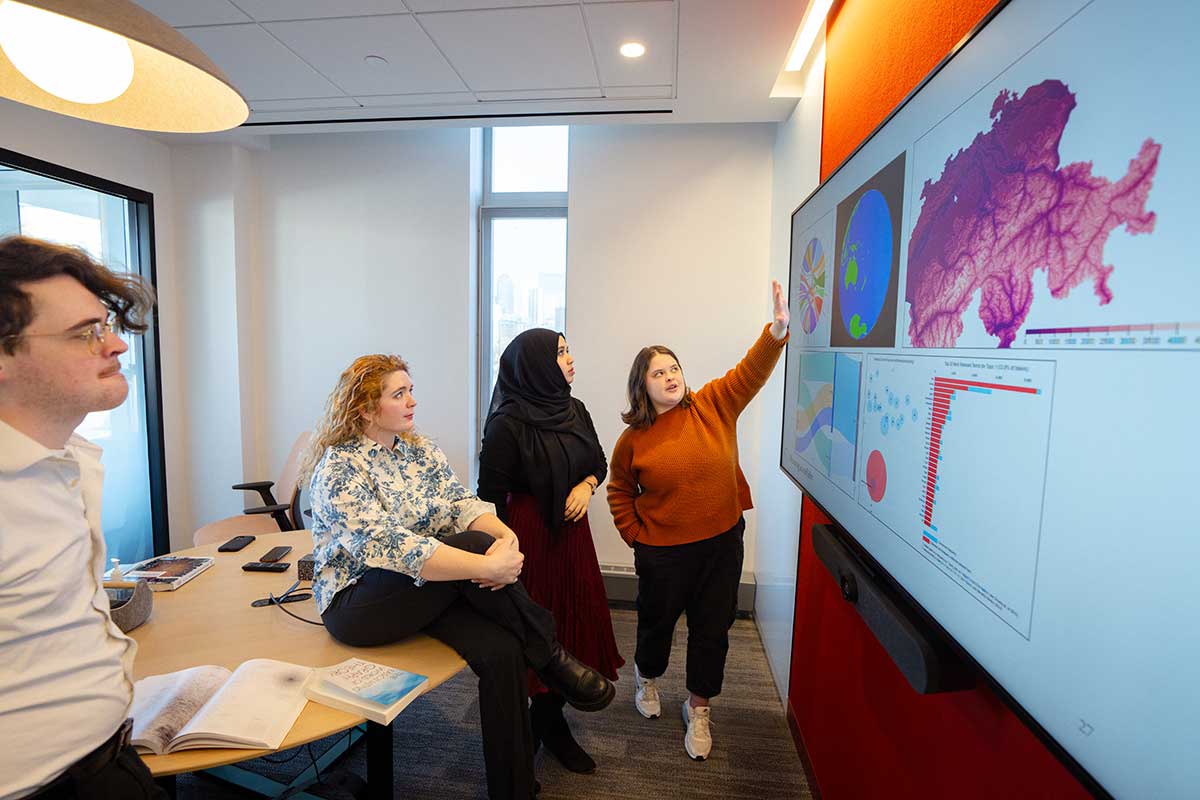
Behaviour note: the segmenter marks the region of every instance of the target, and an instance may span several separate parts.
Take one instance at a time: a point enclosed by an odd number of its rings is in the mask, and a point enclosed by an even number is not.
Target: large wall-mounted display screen
[[[793,214],[789,286],[793,332],[787,355],[781,465],[1104,789],[1121,798],[1195,798],[1199,786],[1200,531],[1194,487],[1200,450],[1200,61],[1200,3],[1101,0],[1011,0]]]

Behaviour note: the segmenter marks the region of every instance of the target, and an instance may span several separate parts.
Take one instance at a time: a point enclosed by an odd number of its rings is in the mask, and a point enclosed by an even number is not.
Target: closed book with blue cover
[[[360,715],[379,724],[388,724],[416,697],[423,693],[429,682],[426,676],[356,658],[352,658],[331,667],[315,670],[306,688],[306,696],[311,700],[350,713]]]

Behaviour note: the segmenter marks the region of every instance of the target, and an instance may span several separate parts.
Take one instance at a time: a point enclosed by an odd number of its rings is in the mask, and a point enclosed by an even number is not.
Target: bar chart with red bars
[[[880,355],[867,356],[860,432],[857,502],[952,582],[1022,636],[1029,636],[1040,537],[1055,367],[1050,360]]]
[[[955,395],[960,392],[967,392],[988,395],[998,392],[1010,392],[1037,395],[1042,390],[1033,386],[1018,386],[957,379],[938,376],[933,378],[931,394],[931,408],[927,449],[928,454],[923,509],[923,521],[925,526],[936,532],[933,518],[942,438],[946,424],[950,418],[951,408]]]

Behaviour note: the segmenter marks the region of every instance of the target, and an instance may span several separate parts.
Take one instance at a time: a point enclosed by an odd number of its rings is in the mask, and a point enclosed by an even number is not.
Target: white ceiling
[[[809,0],[135,0],[195,42],[222,68],[249,103],[252,114],[240,133],[310,132],[380,126],[379,119],[392,125],[509,123],[517,121],[576,122],[588,121],[719,122],[780,121],[790,113],[794,100],[768,98]],[[648,52],[636,61],[619,56],[618,47],[630,39],[644,43]]]

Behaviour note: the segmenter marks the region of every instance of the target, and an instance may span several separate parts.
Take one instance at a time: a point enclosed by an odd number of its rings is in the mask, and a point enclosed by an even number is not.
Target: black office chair
[[[301,488],[298,484],[300,460],[309,443],[311,431],[304,431],[295,440],[279,476],[278,481],[258,481],[235,484],[231,489],[243,491],[257,491],[262,501],[262,505],[244,509],[243,513],[247,515],[258,515],[269,514],[276,522],[280,531],[300,530],[304,527],[299,508]],[[278,490],[278,498],[274,492]]]
[[[196,530],[192,542],[197,546],[216,541],[223,541],[237,534],[261,534],[305,529],[305,523],[300,510],[301,498],[301,488],[298,484],[299,461],[311,438],[311,433],[305,430],[295,440],[277,481],[255,481],[236,484],[231,487],[239,491],[253,491],[258,493],[263,505],[246,508],[241,516],[230,517],[209,523]]]

